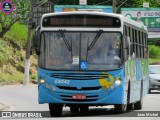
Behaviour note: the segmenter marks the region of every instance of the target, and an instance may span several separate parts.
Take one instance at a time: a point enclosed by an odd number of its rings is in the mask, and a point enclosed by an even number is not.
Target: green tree
[[[105,0],[107,1],[103,0],[87,0],[87,5],[105,5],[113,3],[112,2],[112,0]],[[70,0],[66,1],[62,0],[58,0],[56,3],[56,4],[61,5],[79,5],[79,0]]]
[[[125,8],[139,8],[143,7],[143,2],[149,2],[149,6],[152,7],[160,7],[160,0],[116,0],[117,4],[116,5],[117,9],[117,13],[120,13],[120,10],[123,6],[123,8],[127,7]],[[87,0],[87,5],[103,5],[112,6],[112,4],[113,0]],[[54,0],[53,2],[58,5],[79,5],[79,0],[70,0],[66,1],[62,0]]]
[[[134,1],[133,6],[136,7],[143,7],[143,2],[149,2],[149,7],[160,7],[159,2],[158,4],[158,0],[137,0],[139,1],[135,0]]]
[[[0,38],[2,38],[6,32],[10,30],[11,26],[15,23],[20,20],[22,21],[27,20],[28,16],[28,9],[29,11],[28,6],[29,8],[28,1],[26,0],[12,0],[13,3],[15,7],[15,9],[12,13],[8,14],[3,14],[5,13],[0,12]]]
[[[151,8],[152,7],[160,7],[160,0],[117,0],[117,6],[120,6],[121,4],[121,7],[135,7],[139,8],[137,7],[141,7],[143,6],[143,2],[149,2]],[[112,0],[88,0],[87,3],[89,5],[112,5]],[[79,0],[67,0],[69,1],[65,0],[56,0],[56,4],[61,5],[79,5]]]

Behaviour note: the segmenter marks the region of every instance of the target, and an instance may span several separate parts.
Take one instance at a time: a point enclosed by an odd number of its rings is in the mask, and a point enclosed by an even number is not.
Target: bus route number
[[[59,79],[55,79],[54,83],[57,84],[69,84],[70,82],[70,80]]]

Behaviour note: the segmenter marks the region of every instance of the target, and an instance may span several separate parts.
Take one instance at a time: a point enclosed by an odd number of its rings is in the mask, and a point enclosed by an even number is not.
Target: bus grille
[[[79,100],[77,99],[78,100],[72,99],[72,96],[70,95],[60,95],[62,100],[68,102],[66,101],[71,102],[90,102],[97,101],[98,97],[98,95],[86,96],[86,99]]]
[[[79,74],[81,73],[77,74],[79,73],[75,74],[71,73],[73,74],[69,73],[67,74],[63,73],[63,74],[58,73],[60,74],[57,73],[55,74],[50,75],[51,77],[63,79],[76,80],[92,80],[97,79],[95,80],[99,79],[108,78],[108,76],[107,75],[93,74]]]
[[[79,91],[92,90],[98,90],[102,87],[101,86],[93,87],[83,87],[80,89],[76,88],[78,87],[74,87],[60,86],[56,86],[60,89],[67,90],[74,90]]]

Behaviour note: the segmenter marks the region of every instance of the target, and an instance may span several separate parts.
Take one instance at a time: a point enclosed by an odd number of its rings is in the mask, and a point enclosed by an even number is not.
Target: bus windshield
[[[78,32],[65,31],[59,30],[61,31],[43,32],[41,34],[41,45],[40,49],[39,66],[46,69],[57,70],[111,70],[120,68],[120,67],[122,63],[122,48],[121,33],[119,32],[105,32],[101,30],[97,32],[96,31],[92,32],[80,32],[82,31]]]

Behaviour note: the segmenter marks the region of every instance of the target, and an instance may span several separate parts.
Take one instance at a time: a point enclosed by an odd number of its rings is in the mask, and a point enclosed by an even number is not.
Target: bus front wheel
[[[130,110],[134,110],[134,103],[130,103],[129,105],[128,103],[127,109]]]
[[[76,106],[72,105],[74,106],[70,106],[70,110],[72,113],[76,113],[79,112],[79,106],[75,105]]]
[[[118,105],[114,105],[116,113],[123,113],[127,111],[127,104],[116,104]]]
[[[64,104],[57,104],[49,103],[49,107],[50,115],[53,117],[60,117],[62,113],[63,105]]]
[[[81,107],[80,105],[80,112],[83,113],[84,113],[88,112],[89,108],[90,107],[86,105],[82,105]]]

